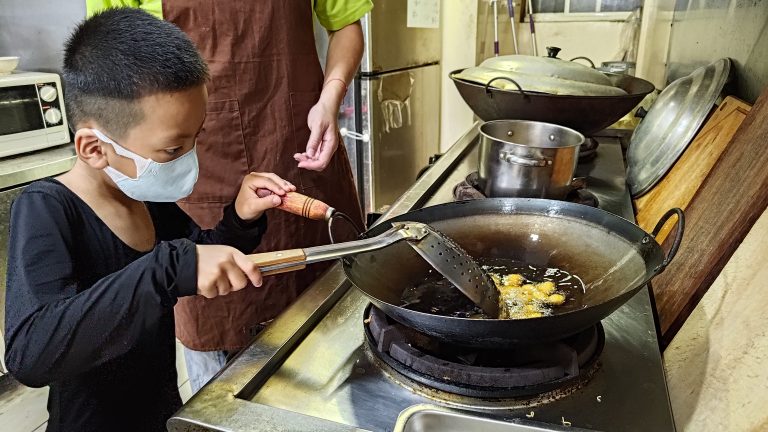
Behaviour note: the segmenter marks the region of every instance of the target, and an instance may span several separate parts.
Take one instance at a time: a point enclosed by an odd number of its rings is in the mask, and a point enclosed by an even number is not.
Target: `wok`
[[[455,202],[421,209],[396,217],[369,230],[368,235],[378,235],[385,231],[396,221],[414,221],[428,224],[453,239],[475,258],[498,258],[513,259],[537,266],[556,267],[578,275],[584,281],[586,288],[581,304],[556,308],[553,315],[526,319],[471,319],[429,314],[400,307],[402,292],[427,278],[431,268],[409,245],[401,243],[373,252],[360,254],[344,260],[343,267],[348,279],[368,297],[372,303],[393,319],[423,333],[449,342],[467,346],[497,348],[522,343],[535,343],[560,339],[587,329],[609,315],[641,289],[653,277],[663,271],[678,249],[684,226],[682,210],[672,209],[659,222],[653,236],[672,215],[678,214],[677,237],[667,257],[653,237],[631,222],[600,209],[567,202],[538,199],[505,198]]]
[[[519,86],[517,91],[497,89],[489,86],[496,80],[514,81],[507,78],[495,78],[485,85],[459,79],[453,76],[464,69],[451,72],[450,76],[464,100],[478,117],[485,121],[514,119],[546,122],[568,127],[588,136],[604,129],[620,119],[640,103],[645,96],[654,90],[654,85],[642,79],[622,74],[605,73],[614,85],[626,91],[628,95],[614,96],[579,96],[557,95],[524,91]]]

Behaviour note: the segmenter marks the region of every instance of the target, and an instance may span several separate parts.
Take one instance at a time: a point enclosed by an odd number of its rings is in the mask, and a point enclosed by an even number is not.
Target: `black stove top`
[[[472,172],[467,176],[465,180],[454,186],[453,192],[454,200],[461,201],[487,198],[480,189],[477,172]],[[588,179],[582,178],[572,184],[572,189],[564,199],[566,201],[594,207],[599,207],[599,200],[595,194],[586,189]]]
[[[579,163],[583,163],[595,159],[597,155],[597,150],[599,143],[595,138],[590,137],[586,137],[584,143],[580,146],[578,159]]]
[[[365,311],[365,330],[367,342],[373,355],[395,372],[416,383],[458,395],[483,398],[526,398],[545,395],[547,400],[558,399],[569,394],[587,381],[599,366],[598,358],[604,346],[605,338],[603,329],[600,324],[560,341],[520,346],[513,349],[481,349],[450,344],[429,337],[393,320],[372,304]]]

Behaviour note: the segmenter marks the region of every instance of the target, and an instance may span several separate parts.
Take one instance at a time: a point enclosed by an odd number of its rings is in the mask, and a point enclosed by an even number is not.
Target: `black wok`
[[[485,121],[498,120],[528,120],[546,122],[568,127],[588,136],[604,129],[620,119],[640,103],[646,95],[654,91],[654,85],[642,79],[626,75],[606,73],[614,85],[626,91],[628,95],[614,96],[579,96],[557,95],[533,92],[525,92],[518,87],[518,90],[504,90],[455,78],[463,69],[451,72],[450,76],[464,100],[479,118]],[[506,78],[495,79],[512,81]]]
[[[585,283],[586,289],[580,304],[556,308],[553,315],[536,318],[507,320],[459,318],[429,314],[400,307],[403,291],[429,276],[430,267],[410,246],[402,242],[377,251],[357,255],[344,261],[344,270],[349,280],[367,296],[371,302],[392,318],[423,333],[457,344],[481,347],[498,347],[560,339],[588,328],[609,315],[641,289],[650,279],[663,270],[677,251],[684,227],[683,213],[678,209],[670,210],[662,219],[654,233],[674,214],[678,214],[677,235],[668,257],[652,236],[631,222],[603,210],[567,202],[537,199],[506,198],[465,201],[429,207],[407,213],[374,227],[367,234],[376,236],[389,228],[392,221],[414,221],[426,223],[451,237],[475,258],[499,258],[512,259],[539,266],[556,267],[578,275]]]

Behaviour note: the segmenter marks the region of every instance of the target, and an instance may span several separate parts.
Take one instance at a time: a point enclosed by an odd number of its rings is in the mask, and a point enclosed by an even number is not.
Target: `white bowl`
[[[11,73],[17,66],[19,62],[19,56],[11,56],[9,57],[0,57],[0,75],[6,75]]]

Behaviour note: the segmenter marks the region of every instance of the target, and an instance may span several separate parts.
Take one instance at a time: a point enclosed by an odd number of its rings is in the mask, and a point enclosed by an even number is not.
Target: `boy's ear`
[[[101,170],[107,167],[108,163],[105,149],[103,144],[93,132],[88,128],[82,128],[77,130],[75,134],[74,145],[78,158],[93,168]]]

